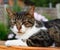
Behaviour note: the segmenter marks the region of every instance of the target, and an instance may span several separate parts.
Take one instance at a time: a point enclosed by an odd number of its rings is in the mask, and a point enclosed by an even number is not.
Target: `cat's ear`
[[[10,18],[14,18],[15,16],[14,17],[15,12],[13,12],[10,8],[6,8],[6,10]]]
[[[31,16],[32,15],[33,18],[34,16],[35,6],[30,6],[30,8],[28,12]]]

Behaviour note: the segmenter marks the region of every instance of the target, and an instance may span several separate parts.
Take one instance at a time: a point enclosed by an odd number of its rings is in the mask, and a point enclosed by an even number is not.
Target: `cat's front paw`
[[[5,45],[8,46],[19,46],[19,41],[17,40],[9,40],[5,42]]]
[[[5,42],[5,45],[8,46],[27,46],[27,44],[21,40],[9,40]]]
[[[10,41],[6,41],[5,44],[5,46],[11,46],[10,43]]]

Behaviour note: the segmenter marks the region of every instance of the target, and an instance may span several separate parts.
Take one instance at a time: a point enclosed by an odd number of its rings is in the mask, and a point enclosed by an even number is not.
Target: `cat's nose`
[[[26,27],[23,25],[22,24],[21,30],[24,34],[26,30]]]

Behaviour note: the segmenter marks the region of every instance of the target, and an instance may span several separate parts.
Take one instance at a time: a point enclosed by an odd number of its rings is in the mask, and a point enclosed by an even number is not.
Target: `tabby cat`
[[[30,15],[29,12],[17,12],[17,13],[13,13],[11,11],[12,15],[11,16],[14,16],[10,18],[11,20],[10,21],[15,24],[12,24],[13,25],[13,27],[16,26],[19,31],[18,31],[18,33],[22,33],[23,31],[21,31],[25,29],[24,34],[18,40],[11,40],[11,41],[8,41],[4,44],[8,46],[11,46],[11,45],[20,45],[20,46],[36,46],[36,47],[48,47],[48,46],[52,46],[52,45],[55,46],[55,45],[53,45],[55,42],[59,44],[60,42],[59,43],[57,42],[58,40],[55,39],[60,39],[60,35],[59,35],[59,37],[56,36],[54,36],[55,38],[54,39],[52,35],[55,35],[54,33],[51,34],[49,31],[51,31],[51,29],[50,28],[53,27],[54,28],[54,26],[56,26],[60,28],[60,22],[59,21],[60,21],[60,19],[54,19],[54,20],[50,20],[50,21],[44,22],[44,21],[38,21],[34,19],[33,15]],[[8,9],[7,9],[8,11],[6,11],[10,13]],[[48,30],[49,28],[50,30]],[[14,22],[11,21],[14,21]],[[55,30],[55,31],[57,31]],[[27,31],[25,32],[25,31]],[[23,29],[22,29],[23,28]],[[26,28],[27,28],[27,29]],[[22,29],[22,30],[21,30]],[[54,29],[53,29],[54,30]],[[59,33],[60,34],[60,33]],[[57,35],[58,35],[58,34]]]

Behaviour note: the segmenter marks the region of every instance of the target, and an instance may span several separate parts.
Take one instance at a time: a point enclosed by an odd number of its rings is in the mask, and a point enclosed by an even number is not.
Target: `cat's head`
[[[6,9],[9,16],[10,21],[9,19],[10,23],[11,26],[12,24],[12,28],[15,24],[17,27],[21,27],[21,29],[23,24],[25,27],[32,27],[33,26],[35,21],[34,16],[34,7],[31,7],[28,11],[16,12],[14,12],[9,8]]]

